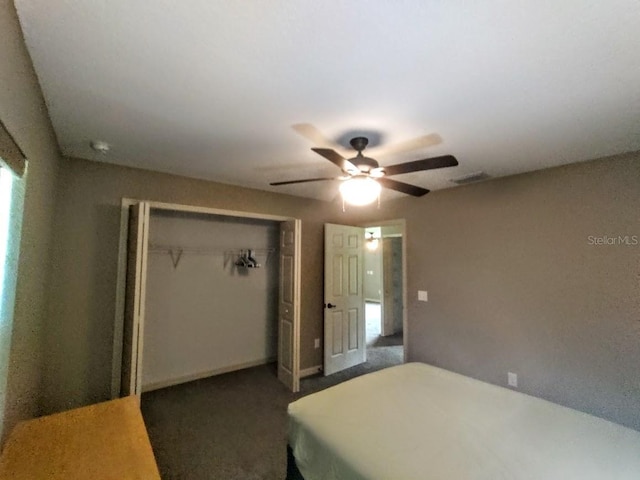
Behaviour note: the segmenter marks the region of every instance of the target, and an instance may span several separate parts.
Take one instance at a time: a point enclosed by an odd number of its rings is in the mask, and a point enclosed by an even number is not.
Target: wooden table
[[[77,480],[161,480],[140,410],[138,398],[132,396],[19,423],[11,433],[7,440],[0,458],[0,480]]]

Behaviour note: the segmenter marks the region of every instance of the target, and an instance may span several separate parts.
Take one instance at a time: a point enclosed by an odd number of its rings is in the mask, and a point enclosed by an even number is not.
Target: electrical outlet
[[[316,349],[320,348],[320,339],[318,338],[317,337],[314,341],[314,348]]]
[[[517,374],[512,372],[508,372],[508,385],[512,387],[517,388],[518,386],[518,378]]]
[[[418,301],[422,301],[427,302],[428,300],[428,292],[426,291],[420,291],[419,289],[418,294]]]

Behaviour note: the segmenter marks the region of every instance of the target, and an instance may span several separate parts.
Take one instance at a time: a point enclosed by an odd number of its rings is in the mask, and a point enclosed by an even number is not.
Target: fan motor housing
[[[369,157],[365,157],[360,153],[355,157],[348,160],[357,167],[363,172],[368,172],[371,170],[380,167],[377,161]]]
[[[369,157],[362,156],[362,151],[366,148],[369,142],[368,138],[361,136],[359,137],[355,137],[350,140],[350,145],[359,153],[356,157],[349,159],[349,162],[353,164],[357,167],[363,172],[368,172],[374,169],[380,167],[377,161]]]

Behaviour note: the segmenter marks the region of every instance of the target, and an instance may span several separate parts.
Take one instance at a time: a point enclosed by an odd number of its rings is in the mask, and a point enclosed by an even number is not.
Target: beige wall
[[[365,248],[364,255],[364,265],[365,273],[363,278],[364,280],[364,288],[365,300],[380,302],[381,300],[382,286],[382,261],[381,248],[379,248],[374,251],[371,251]]]
[[[50,314],[46,329],[47,347],[44,409],[48,412],[107,399],[110,387],[117,261],[121,198],[126,197],[302,218],[302,240],[304,247],[302,262],[301,351],[301,369],[321,364],[321,351],[314,349],[313,339],[322,338],[323,224],[341,216],[340,205],[163,174],[82,160],[69,159],[61,173],[60,195],[56,215],[56,237],[54,253],[54,281],[51,286]]]
[[[42,327],[44,319],[49,267],[50,243],[56,184],[60,159],[57,146],[38,83],[25,47],[13,3],[9,0],[0,0],[0,29],[2,40],[0,44],[0,118],[25,153],[29,161],[26,189],[13,329],[11,337],[9,363],[0,367],[8,369],[8,379],[6,387],[0,394],[6,394],[5,407],[0,420],[4,419],[4,430],[0,424],[0,433],[6,434],[16,421],[34,416],[39,413],[40,386],[42,366]],[[9,343],[3,341],[1,347],[9,349]]]
[[[407,219],[408,277],[409,357],[500,385],[506,385],[507,370],[519,374],[520,390],[636,428],[640,430],[640,245],[590,245],[589,236],[637,235],[640,240],[640,153],[541,171],[432,193],[420,199],[409,199],[386,203],[375,217]],[[417,302],[417,289],[429,291],[429,303]]]

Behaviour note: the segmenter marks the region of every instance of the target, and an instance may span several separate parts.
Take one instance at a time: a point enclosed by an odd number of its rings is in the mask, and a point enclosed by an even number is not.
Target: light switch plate
[[[427,302],[428,300],[428,292],[426,291],[419,290],[418,293],[418,301],[422,301]]]

